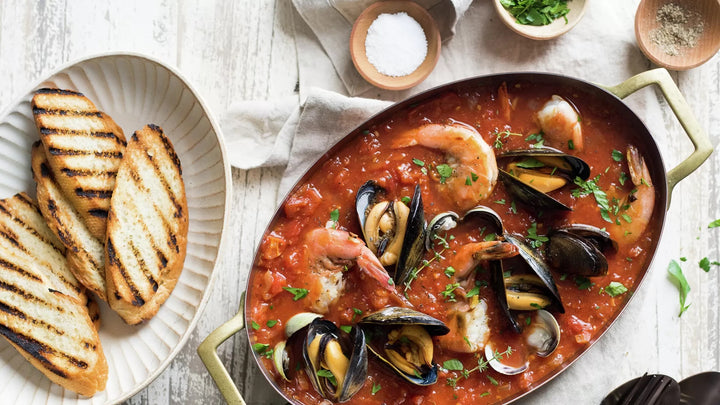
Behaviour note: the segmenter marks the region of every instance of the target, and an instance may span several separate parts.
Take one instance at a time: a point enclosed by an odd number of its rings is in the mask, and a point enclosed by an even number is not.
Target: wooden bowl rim
[[[568,32],[578,24],[583,17],[590,2],[587,0],[569,0],[569,6],[575,4],[579,4],[579,7],[575,8],[575,12],[571,6],[568,21],[566,24],[563,18],[556,19],[554,22],[548,25],[538,26],[525,25],[517,23],[515,17],[501,4],[500,0],[494,0],[494,4],[498,15],[505,25],[513,31],[527,38],[538,40],[548,40],[556,38]]]

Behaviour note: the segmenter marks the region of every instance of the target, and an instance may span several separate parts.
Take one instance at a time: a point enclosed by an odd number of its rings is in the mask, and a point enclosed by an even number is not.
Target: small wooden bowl
[[[421,6],[412,1],[381,1],[373,4],[363,11],[354,23],[350,38],[350,51],[353,63],[363,78],[375,86],[389,90],[402,90],[410,88],[420,83],[432,72],[439,58],[441,43],[439,31],[432,16]],[[370,25],[382,13],[392,14],[400,12],[405,12],[419,23],[425,34],[428,46],[426,58],[416,70],[406,76],[394,77],[382,74],[369,62],[365,52],[365,42]]]
[[[561,36],[573,28],[582,19],[589,4],[588,0],[571,0],[568,2],[569,12],[565,17],[567,18],[567,24],[564,18],[558,18],[548,25],[538,26],[525,25],[517,23],[515,17],[501,4],[500,0],[493,0],[498,14],[502,21],[513,31],[525,37],[536,40],[549,40]]]
[[[716,0],[642,0],[638,7],[635,18],[635,33],[638,44],[643,53],[653,62],[659,66],[672,70],[686,70],[699,66],[714,56],[720,48],[720,2]],[[704,24],[702,33],[696,45],[692,48],[683,47],[678,49],[678,55],[669,55],[662,48],[652,40],[652,32],[660,26],[656,18],[657,10],[666,4],[671,2],[680,5],[689,10],[694,11],[700,14]]]

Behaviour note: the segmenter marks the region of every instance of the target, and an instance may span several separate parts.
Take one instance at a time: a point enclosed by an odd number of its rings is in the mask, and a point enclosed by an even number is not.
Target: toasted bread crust
[[[115,184],[115,178],[126,143],[123,132],[110,116],[98,110],[92,102],[80,93],[67,90],[53,89],[39,89],[32,100],[33,113],[40,137],[46,149],[49,166],[57,182],[65,195],[77,210],[93,236],[99,239],[104,238],[109,201]]]
[[[119,170],[109,212],[105,250],[107,293],[109,305],[129,324],[135,324],[152,318],[173,290],[182,270],[186,252],[188,223],[188,212],[180,162],[170,142],[158,126],[149,125],[133,134],[125,152],[125,156]]]
[[[86,297],[80,286],[69,271],[61,249],[53,244],[50,231],[33,201],[23,193],[0,201],[1,212],[12,214],[0,217],[0,227],[13,232],[13,238],[18,244],[0,243],[0,333],[29,361],[55,383],[83,395],[91,395],[104,389],[107,379],[107,364],[96,330],[93,325],[86,306]],[[74,280],[81,292],[76,294],[77,289],[68,287],[65,279],[57,275],[65,275],[68,280]],[[67,295],[59,289],[67,290],[76,296]]]
[[[44,148],[40,142],[36,142],[33,146],[32,153],[32,164],[33,176],[37,184],[36,189],[40,210],[50,228],[66,248],[66,256],[70,270],[83,285],[92,291],[102,300],[106,300],[106,289],[104,263],[104,252],[101,240],[94,238],[78,213],[59,188],[49,167]]]

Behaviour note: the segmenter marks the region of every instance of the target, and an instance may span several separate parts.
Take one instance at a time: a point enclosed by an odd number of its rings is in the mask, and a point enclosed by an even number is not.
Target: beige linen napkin
[[[377,0],[293,0],[296,10],[314,34],[327,56],[331,61],[349,95],[356,95],[361,94],[372,88],[357,72],[352,62],[349,50],[349,39],[353,23],[362,11]],[[455,32],[455,27],[458,21],[469,7],[471,0],[418,0],[417,3],[426,8],[433,17],[438,27],[443,41],[452,37]]]

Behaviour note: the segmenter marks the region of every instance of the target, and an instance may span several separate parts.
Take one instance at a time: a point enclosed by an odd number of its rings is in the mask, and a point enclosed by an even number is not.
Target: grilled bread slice
[[[51,380],[67,389],[89,396],[105,389],[108,367],[97,332],[92,323],[86,306],[76,298],[61,291],[68,291],[66,284],[57,274],[64,274],[68,280],[72,278],[60,248],[51,241],[50,231],[34,203],[24,194],[0,201],[2,208],[2,227],[13,230],[17,244],[0,244],[0,332],[22,355]],[[52,262],[52,272],[44,262]],[[70,289],[68,293],[77,295],[75,289]]]
[[[106,291],[104,261],[104,249],[101,241],[92,236],[79,214],[65,196],[59,188],[49,167],[44,148],[40,141],[33,145],[31,163],[34,178],[37,184],[36,189],[39,207],[48,225],[66,248],[66,256],[70,270],[83,285],[92,291],[101,299],[106,300]]]
[[[92,235],[100,240],[104,239],[109,200],[114,188],[116,175],[126,143],[123,132],[110,116],[98,110],[93,103],[82,94],[68,90],[52,89],[37,90],[32,100],[33,113],[40,137],[46,149],[50,168],[58,184],[83,219]]]
[[[64,255],[64,249],[57,241],[48,228],[34,201],[26,193],[19,193],[11,198],[0,200],[0,249],[14,257],[16,262],[30,264],[42,272],[50,287],[84,304],[87,300],[84,288],[81,284],[67,267]]]
[[[105,242],[107,295],[110,306],[129,324],[135,324],[152,318],[172,291],[182,270],[186,251],[188,224],[188,210],[180,162],[169,140],[158,126],[148,125],[133,134],[125,151],[125,156],[118,172],[116,186],[111,201]]]

